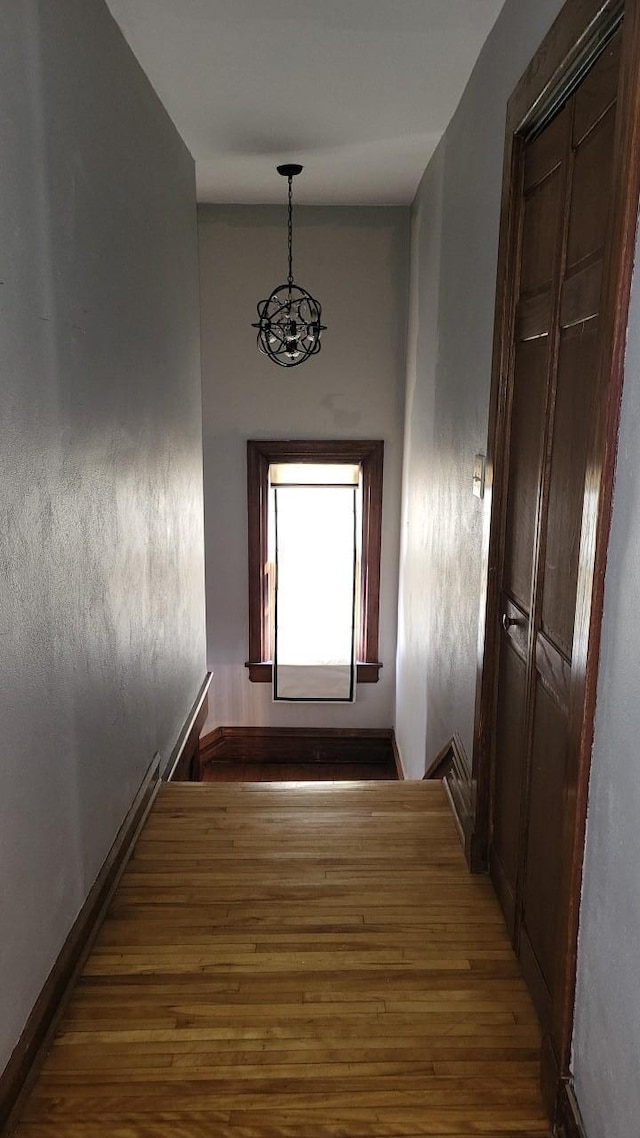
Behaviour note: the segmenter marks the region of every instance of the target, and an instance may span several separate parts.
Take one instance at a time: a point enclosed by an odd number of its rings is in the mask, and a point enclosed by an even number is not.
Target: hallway
[[[467,875],[457,831],[440,783],[163,785],[17,1131],[19,1138],[315,1138],[400,1138],[411,1135],[508,1138],[547,1135],[537,1087],[539,1033],[490,882]]]

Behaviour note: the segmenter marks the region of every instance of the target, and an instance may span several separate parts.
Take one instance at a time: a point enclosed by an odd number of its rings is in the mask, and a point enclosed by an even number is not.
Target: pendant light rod
[[[290,292],[293,283],[292,262],[292,177],[290,174],[288,177],[288,284]]]
[[[303,166],[298,164],[282,164],[277,167],[277,172],[288,180],[288,285],[290,290],[294,282],[292,270],[292,179],[303,171]]]

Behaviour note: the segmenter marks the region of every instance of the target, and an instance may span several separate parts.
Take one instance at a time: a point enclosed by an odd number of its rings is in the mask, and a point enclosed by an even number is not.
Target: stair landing
[[[489,881],[468,876],[455,827],[440,783],[345,782],[303,785],[263,784],[163,785],[18,1127],[19,1138],[436,1138],[536,1138],[548,1134],[538,1091],[539,1029]]]

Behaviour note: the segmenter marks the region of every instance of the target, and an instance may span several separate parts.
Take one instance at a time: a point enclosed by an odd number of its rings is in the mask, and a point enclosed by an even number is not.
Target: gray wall
[[[434,412],[438,324],[445,145],[442,141],[430,163],[412,213],[410,301],[408,325],[407,378],[405,409],[402,518],[400,563],[396,709],[396,737],[407,774],[420,779],[425,769],[425,743],[427,731],[427,691],[438,678],[437,669],[431,674],[430,665],[435,655],[431,639],[431,621],[435,619],[433,604],[439,585],[438,530],[441,522],[432,496],[438,481],[434,432]]]
[[[166,758],[203,679],[205,665],[197,253],[193,163],[101,0],[3,0],[0,46],[0,460],[1,469],[0,734],[2,741],[0,815],[0,1070],[7,1060],[42,985],[156,751]]]
[[[396,732],[406,771],[417,778],[455,732],[459,734],[470,757],[472,752],[483,519],[483,504],[472,496],[473,455],[486,452],[498,236],[506,107],[510,94],[561,7],[563,0],[508,0],[479,58],[457,111],[421,183],[413,209],[411,337],[408,361],[400,589]]]
[[[220,725],[392,727],[394,709],[399,522],[408,262],[408,210],[395,208],[294,208],[294,272],[297,280],[320,299],[327,328],[320,354],[293,370],[280,369],[257,351],[252,323],[256,318],[256,304],[286,277],[286,208],[206,206],[199,213],[201,271],[208,647],[209,664],[215,670],[207,729]],[[355,705],[273,705],[270,685],[250,683],[244,664],[248,655],[246,482],[246,439],[251,438],[382,438],[385,442],[380,657],[384,665],[378,685],[359,685]]]
[[[605,604],[588,819],[588,828],[581,915],[573,1065],[578,1098],[589,1138],[625,1138],[638,1132],[640,1115],[640,985],[638,981],[638,947],[640,943],[640,748],[640,701],[638,697],[638,662],[640,658],[640,614],[638,606],[638,582],[640,575],[640,464],[637,453],[640,434],[640,281],[636,272],[631,307],[613,519],[606,579]]]

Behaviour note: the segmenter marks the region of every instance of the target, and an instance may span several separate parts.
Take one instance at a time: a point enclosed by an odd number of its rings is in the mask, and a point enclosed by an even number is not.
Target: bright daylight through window
[[[361,510],[360,466],[313,464],[279,464],[270,466],[270,490],[273,506],[270,512],[269,571],[274,574],[274,699],[352,701],[355,697],[355,623],[359,558],[358,521]]]

